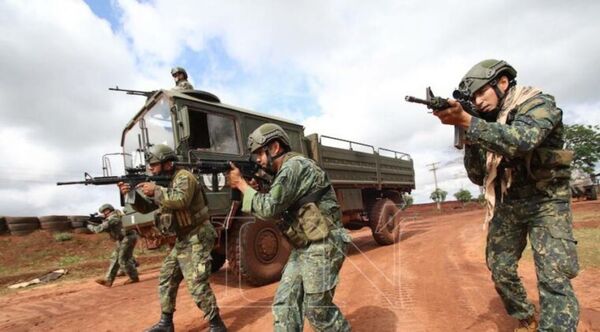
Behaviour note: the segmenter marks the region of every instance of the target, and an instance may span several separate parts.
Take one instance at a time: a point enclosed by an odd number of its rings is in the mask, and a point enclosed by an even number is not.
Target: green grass
[[[64,256],[60,258],[59,262],[59,266],[64,267],[76,264],[82,261],[82,257],[74,255],[72,256]]]
[[[61,242],[68,241],[73,239],[73,235],[70,233],[57,233],[53,235],[53,236],[56,241]]]

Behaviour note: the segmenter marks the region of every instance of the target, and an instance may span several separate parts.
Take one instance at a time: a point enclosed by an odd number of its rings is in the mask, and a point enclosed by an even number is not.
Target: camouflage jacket
[[[125,230],[123,229],[122,222],[123,213],[119,210],[115,210],[109,214],[107,218],[105,218],[103,222],[97,225],[88,224],[87,227],[89,230],[95,233],[108,232],[112,240],[118,241],[122,239],[126,234]]]
[[[540,184],[548,184],[547,179],[533,179],[527,168],[537,174],[545,168],[550,168],[555,179],[549,180],[568,182],[568,166],[555,164],[548,160],[540,160],[539,156],[542,151],[563,151],[564,139],[564,130],[562,120],[562,110],[557,108],[553,97],[546,94],[539,94],[518,105],[515,109],[511,110],[506,124],[500,124],[473,117],[469,128],[466,133],[466,138],[470,143],[466,145],[465,151],[464,162],[470,180],[477,185],[482,185],[486,174],[486,151],[492,151],[502,155],[503,159],[498,168],[500,174],[510,168],[512,173],[512,184],[508,191],[508,196],[522,196],[535,194],[545,190]],[[561,168],[564,172],[559,177],[555,176]],[[529,162],[526,160],[534,156]]]
[[[314,161],[296,153],[288,153],[283,156],[284,160],[281,167],[275,177],[268,193],[259,193],[250,187],[244,194],[242,208],[243,212],[250,213],[262,219],[274,219],[278,218],[290,207],[301,198],[320,189],[331,185],[325,173]],[[333,222],[335,228],[342,228],[340,208],[333,190],[328,190],[317,204],[322,214],[330,217]]]
[[[205,194],[202,187],[195,176],[187,170],[183,169],[177,169],[174,174],[169,187],[156,186],[153,198],[148,198],[136,191],[136,198],[133,206],[135,210],[144,213],[148,213],[158,209],[159,217],[159,228],[164,231],[172,231],[179,235],[193,226],[198,225],[206,221],[209,217]]]
[[[191,83],[190,83],[185,79],[183,79],[178,82],[177,83],[175,88],[173,89],[182,90],[192,90],[194,89]]]

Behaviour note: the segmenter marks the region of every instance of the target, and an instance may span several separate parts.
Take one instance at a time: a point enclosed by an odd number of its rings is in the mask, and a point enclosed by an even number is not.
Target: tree
[[[579,169],[585,173],[590,174],[594,173],[595,166],[600,160],[600,125],[582,125],[577,124],[573,125],[565,125],[565,134],[566,148],[574,151],[573,167]]]
[[[406,193],[403,194],[404,205],[403,209],[405,209],[409,207],[413,204],[414,201],[412,196],[410,194]]]
[[[472,198],[472,194],[467,190],[463,188],[454,194],[454,197],[459,201],[463,203],[463,207],[465,203],[470,201]]]
[[[433,201],[437,203],[444,202],[446,198],[447,194],[447,192],[439,188],[438,188],[432,192],[430,196],[430,197]]]

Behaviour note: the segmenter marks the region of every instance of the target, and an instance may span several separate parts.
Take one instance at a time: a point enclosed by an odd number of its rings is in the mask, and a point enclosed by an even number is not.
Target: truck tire
[[[215,273],[219,271],[226,261],[226,256],[213,251],[214,252],[211,252],[212,261],[211,268],[211,273]]]
[[[397,206],[389,199],[385,198],[376,202],[369,213],[370,225],[374,239],[380,245],[390,245],[397,242],[400,237],[400,219],[398,214],[399,210]]]
[[[271,283],[279,280],[284,267],[287,262],[291,249],[291,245],[284,237],[274,221],[257,220],[245,222],[237,220],[228,233],[228,238],[227,259],[233,272],[238,278],[253,286],[259,286]]]
[[[587,197],[588,200],[597,200],[598,198],[598,186],[596,185],[592,185],[589,191],[589,195]]]

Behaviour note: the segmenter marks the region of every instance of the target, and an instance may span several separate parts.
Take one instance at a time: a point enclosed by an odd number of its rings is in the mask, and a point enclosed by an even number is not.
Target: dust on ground
[[[341,280],[336,292],[335,301],[352,325],[354,331],[512,331],[517,323],[506,314],[499,298],[496,294],[484,258],[485,234],[481,224],[484,212],[476,206],[445,205],[441,214],[432,205],[427,208],[416,206],[406,210],[401,242],[384,248],[375,244],[368,228],[352,232],[354,241],[341,273]],[[157,295],[158,268],[146,268],[141,275],[141,283],[123,286],[124,278],[118,279],[110,290],[92,282],[92,278],[73,280],[12,293],[0,297],[0,330],[17,331],[42,331],[50,330],[73,331],[89,330],[100,331],[139,331],[155,323],[160,313]],[[217,297],[222,316],[230,331],[264,331],[272,329],[271,301],[277,284],[254,288],[239,283],[226,267],[211,276],[211,285]],[[600,268],[584,268],[573,282],[581,307],[579,331],[600,331]],[[179,293],[175,323],[177,331],[205,331],[207,324],[182,284]],[[600,218],[600,201],[585,201],[574,203],[575,227],[596,227]],[[535,274],[532,260],[523,259],[519,269],[530,298],[538,305]]]

